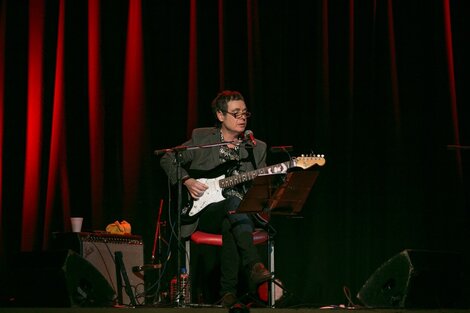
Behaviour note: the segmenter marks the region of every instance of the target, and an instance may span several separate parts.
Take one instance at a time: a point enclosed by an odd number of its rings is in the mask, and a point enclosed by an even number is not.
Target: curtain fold
[[[104,172],[104,109],[102,98],[101,68],[100,45],[101,40],[100,15],[100,7],[101,1],[95,0],[88,0],[88,7],[88,82],[89,118],[90,176],[91,203],[90,205],[91,211],[92,227],[98,229],[101,222],[104,216],[103,212]]]
[[[198,97],[198,31],[197,4],[197,0],[190,0],[189,15],[189,30],[188,73],[188,84],[187,88],[188,92],[187,112],[186,116],[187,120],[186,131],[189,137],[193,129],[197,126],[198,115],[197,111]]]
[[[144,144],[146,127],[145,122],[145,106],[143,72],[144,69],[142,33],[142,5],[140,0],[129,1],[129,9],[126,50],[124,78],[123,113],[122,139],[123,141],[122,149],[123,159],[123,182],[124,186],[123,193],[123,202],[124,216],[132,216],[132,208],[135,208],[139,186],[139,179],[141,175],[141,168]]]
[[[43,0],[32,0],[29,7],[29,19],[28,54],[27,125],[25,161],[24,187],[21,226],[21,249],[27,251],[38,247],[38,243],[35,239],[39,233],[39,227],[41,224],[37,222],[43,218],[40,214],[42,196],[41,195],[41,176],[42,172],[43,126],[43,52],[45,4]]]
[[[64,83],[65,79],[64,49],[65,31],[65,0],[59,0],[59,12],[57,42],[57,48],[55,70],[53,98],[51,134],[48,168],[47,185],[45,208],[43,220],[43,249],[47,249],[51,238],[53,229],[52,225],[54,218],[61,217],[62,221],[59,225],[64,225],[65,229],[69,230],[70,212],[69,185],[66,139],[65,106],[65,87]]]
[[[458,146],[461,144],[460,139],[460,132],[457,103],[457,98],[455,82],[455,76],[452,37],[451,15],[450,8],[450,4],[449,0],[444,0],[443,3],[444,27],[445,39],[445,46],[447,66],[447,70],[449,90],[449,98],[451,109],[452,114],[453,132],[453,143]],[[456,149],[457,169],[459,175],[463,180],[463,169],[461,151],[462,150]]]

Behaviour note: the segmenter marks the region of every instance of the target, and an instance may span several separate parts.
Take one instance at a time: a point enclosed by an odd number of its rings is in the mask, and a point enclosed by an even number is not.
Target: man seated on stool
[[[217,181],[214,177],[220,177],[223,173],[227,177],[254,170],[266,166],[266,143],[254,138],[250,131],[245,131],[248,119],[252,115],[248,111],[243,97],[238,91],[227,91],[220,92],[212,103],[212,110],[216,120],[216,127],[194,129],[191,137],[183,146],[211,145],[216,143],[231,142],[227,145],[215,146],[208,148],[185,150],[181,152],[181,173],[182,181],[192,199],[182,211],[181,237],[188,237],[197,229],[209,233],[222,234],[223,243],[221,249],[221,277],[220,281],[222,305],[229,308],[238,302],[237,295],[238,280],[240,267],[247,270],[249,275],[250,290],[255,290],[258,285],[271,278],[271,273],[264,267],[253,241],[254,221],[251,215],[243,214],[233,214],[237,209],[246,191],[246,186],[241,185],[216,191],[216,196],[212,196],[216,184],[210,184],[209,180],[201,177],[212,177],[212,182]],[[173,184],[177,183],[176,162],[174,153],[167,153],[161,159],[160,164]],[[190,217],[188,213],[202,203],[205,197],[213,199],[195,215]],[[213,176],[210,172],[218,171],[223,167],[225,172]],[[190,176],[197,171],[207,175]]]

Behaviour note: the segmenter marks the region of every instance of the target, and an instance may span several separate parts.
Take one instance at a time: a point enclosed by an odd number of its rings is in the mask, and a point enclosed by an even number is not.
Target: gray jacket
[[[213,127],[208,128],[197,128],[193,130],[191,138],[181,145],[190,148],[181,152],[181,178],[187,177],[192,170],[202,171],[203,172],[212,170],[221,164],[219,153],[220,148],[219,146],[197,149],[191,149],[191,147],[195,147],[210,145],[220,143],[220,129]],[[249,152],[251,150],[256,164],[256,168],[261,168],[266,166],[266,156],[267,146],[265,142],[256,139],[256,145],[254,146],[241,144],[240,149],[241,165],[240,170],[244,172],[254,170],[252,159]],[[160,159],[160,165],[167,174],[171,184],[176,184],[178,180],[176,171],[177,171],[175,156],[173,153],[167,153]],[[181,232],[181,237],[188,237],[197,227],[197,222],[187,225],[182,225]]]

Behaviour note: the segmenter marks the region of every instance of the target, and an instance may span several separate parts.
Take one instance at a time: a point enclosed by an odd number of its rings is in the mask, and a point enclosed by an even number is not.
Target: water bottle
[[[185,267],[181,268],[179,280],[180,280],[180,290],[177,290],[177,276],[173,277],[170,282],[170,300],[173,302],[177,301],[181,304],[190,304],[191,300],[191,290],[189,276]],[[178,291],[181,291],[180,297],[178,298]]]
[[[191,300],[191,288],[190,284],[189,275],[185,267],[184,266],[181,270],[180,277],[180,289],[182,294],[181,295],[182,302],[185,304],[190,304]]]

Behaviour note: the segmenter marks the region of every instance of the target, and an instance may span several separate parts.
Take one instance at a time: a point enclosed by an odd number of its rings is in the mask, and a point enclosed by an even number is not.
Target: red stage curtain
[[[162,218],[171,223],[175,204],[154,150],[175,147],[187,139],[193,128],[214,125],[210,104],[215,95],[223,89],[241,90],[251,113],[249,128],[271,146],[294,145],[292,156],[313,152],[326,154],[327,161],[302,212],[304,219],[280,219],[276,227],[282,235],[276,238],[279,273],[299,296],[316,303],[341,301],[344,284],[356,290],[378,265],[405,248],[464,249],[468,237],[469,201],[468,194],[469,90],[468,34],[470,16],[462,1],[381,1],[205,0],[171,1],[139,0],[109,1],[0,0],[0,254],[3,262],[12,252],[48,249],[53,232],[70,231],[69,216],[83,215],[85,230],[104,230],[107,224],[124,219],[131,223],[133,232],[144,236],[147,243],[153,242],[156,216],[161,198],[169,206]],[[268,162],[284,161],[289,155],[268,153]]]

